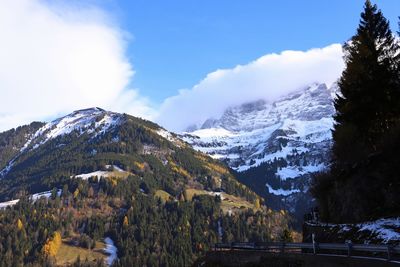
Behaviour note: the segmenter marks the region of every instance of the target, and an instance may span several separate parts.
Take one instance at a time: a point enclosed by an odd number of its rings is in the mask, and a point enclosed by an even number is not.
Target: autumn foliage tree
[[[43,247],[43,253],[47,256],[52,256],[54,257],[57,253],[61,245],[62,241],[60,232],[56,231],[51,238],[48,239]]]

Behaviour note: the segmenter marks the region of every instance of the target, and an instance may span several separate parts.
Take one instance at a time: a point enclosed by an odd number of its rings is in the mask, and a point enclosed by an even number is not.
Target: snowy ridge
[[[26,136],[27,140],[20,150],[18,154],[8,162],[6,166],[0,171],[0,178],[5,177],[10,171],[23,154],[39,148],[50,141],[66,135],[83,136],[87,137],[90,140],[100,140],[102,135],[127,122],[125,115],[123,114],[107,111],[96,107],[94,108],[84,109],[75,111],[63,117],[54,120],[46,124],[39,129],[31,136]],[[158,127],[150,129],[150,130],[179,147],[186,145],[185,143],[174,134],[162,128]],[[77,176],[83,179],[86,179],[92,176],[106,176],[109,174],[104,171],[92,172],[94,173],[81,174]],[[117,135],[112,137],[111,142],[120,142],[120,137]],[[61,147],[65,145],[59,142],[56,147]],[[97,152],[94,148],[91,154],[95,155]],[[117,166],[113,168],[118,171]]]
[[[20,150],[20,151],[7,165],[4,169],[0,171],[0,177],[4,177],[11,169],[14,163],[21,154],[38,148],[38,147],[55,138],[75,132],[79,135],[86,134],[90,135],[92,139],[93,139],[103,134],[117,125],[121,124],[123,119],[123,115],[98,108],[91,108],[75,111],[68,115],[55,120],[46,124],[38,130],[31,136]]]
[[[277,198],[290,210],[294,210],[299,198],[310,202],[312,197],[306,196],[309,185],[311,174],[322,171],[326,168],[329,161],[329,153],[331,145],[334,109],[333,99],[338,89],[336,83],[329,88],[324,84],[314,83],[295,92],[285,96],[271,103],[263,100],[255,101],[226,109],[219,119],[211,118],[207,120],[198,128],[191,127],[191,131],[182,133],[181,138],[198,150],[208,154],[212,157],[225,162],[233,169],[239,172],[251,171],[254,167],[270,166],[263,169],[276,168],[275,175],[266,177],[259,177],[265,186],[264,192]]]
[[[37,200],[42,198],[46,198],[46,199],[50,197],[52,193],[52,191],[43,191],[45,192],[36,193],[31,195],[30,198],[33,202],[37,201]],[[3,202],[0,203],[0,209],[3,209],[7,207],[16,205],[20,200],[21,199],[14,199],[14,200]],[[58,190],[57,191],[57,196],[61,196],[62,190],[60,189]]]
[[[262,100],[227,109],[220,119],[208,119],[201,128],[192,132],[183,133],[182,138],[196,149],[209,154],[214,158],[223,159],[234,169],[238,171],[243,171],[275,158],[283,158],[296,153],[313,151],[313,145],[329,142],[331,138],[331,130],[333,126],[333,118],[334,110],[331,93],[335,88],[328,89],[325,84],[313,84],[306,88],[282,98],[272,103],[268,103]],[[286,145],[277,143],[280,139],[287,141]],[[322,162],[315,162],[310,166],[319,166]]]
[[[121,116],[120,114],[106,111],[99,108],[89,108],[91,109],[78,110],[68,115],[48,123],[37,131],[32,139],[26,143],[23,149],[24,150],[30,146],[33,141],[41,137],[41,141],[33,146],[34,149],[50,140],[60,136],[68,134],[75,130],[81,134],[85,133],[89,134],[93,134],[93,138],[105,133],[110,128],[120,123]]]

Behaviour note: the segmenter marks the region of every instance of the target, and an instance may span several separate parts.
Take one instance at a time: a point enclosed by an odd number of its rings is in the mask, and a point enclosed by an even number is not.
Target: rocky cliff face
[[[329,160],[329,153],[331,145],[331,130],[333,126],[333,117],[334,112],[333,99],[336,92],[336,84],[329,88],[324,84],[315,83],[279,99],[271,103],[261,100],[229,108],[217,119],[209,119],[198,129],[182,134],[182,138],[195,148],[225,162],[232,168],[237,171],[241,180],[267,199],[274,208],[285,208],[299,215],[312,204],[312,200],[307,192],[311,175],[326,168]]]

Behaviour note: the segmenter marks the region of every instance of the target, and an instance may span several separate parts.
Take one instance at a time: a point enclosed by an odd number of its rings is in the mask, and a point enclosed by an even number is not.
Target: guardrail
[[[400,246],[386,245],[364,244],[342,243],[296,243],[274,242],[234,242],[232,243],[216,243],[213,250],[223,250],[227,249],[232,250],[254,250],[285,253],[286,252],[295,252],[307,254],[322,254],[337,255],[338,251],[346,253],[348,257],[353,256],[355,252],[368,253],[370,258],[379,258],[375,255],[387,255],[385,257],[388,261],[392,260],[393,256],[397,256],[400,255]]]

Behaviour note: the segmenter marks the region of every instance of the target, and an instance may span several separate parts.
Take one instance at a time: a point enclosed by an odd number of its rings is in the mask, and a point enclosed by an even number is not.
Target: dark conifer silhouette
[[[357,32],[344,47],[346,67],[339,82],[340,92],[335,102],[335,107],[337,111],[335,118],[336,123],[333,134],[334,144],[334,159],[336,164],[354,164],[372,153],[376,153],[379,148],[379,143],[384,136],[393,129],[399,120],[399,109],[400,99],[398,79],[398,46],[390,29],[389,23],[384,17],[381,11],[368,0],[365,5]]]
[[[325,220],[340,222],[350,222],[363,221],[378,218],[382,216],[398,216],[400,209],[399,205],[400,181],[397,174],[400,160],[397,153],[400,148],[400,110],[399,45],[391,31],[388,22],[376,5],[367,0],[364,7],[356,34],[344,45],[346,67],[338,83],[340,90],[335,101],[336,114],[333,135],[333,150],[331,170],[315,178],[312,192],[318,201],[322,215]]]

